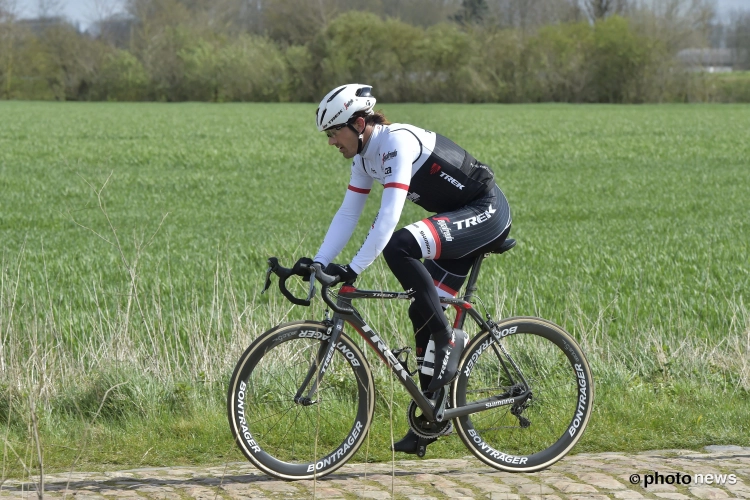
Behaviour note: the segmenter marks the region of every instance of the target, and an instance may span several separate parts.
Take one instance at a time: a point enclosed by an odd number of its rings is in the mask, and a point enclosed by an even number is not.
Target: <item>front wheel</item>
[[[311,380],[303,394],[315,383],[317,369],[329,346],[330,328],[321,323],[305,321],[281,325],[261,335],[243,353],[230,380],[227,405],[230,426],[235,439],[244,455],[263,472],[278,478],[292,480],[321,477],[336,470],[352,457],[362,444],[372,421],[374,406],[374,386],[370,368],[361,352],[351,339],[342,333],[339,338],[327,369],[311,401],[294,400],[306,378]]]
[[[457,433],[468,448],[483,462],[497,469],[512,472],[532,472],[546,468],[566,455],[581,437],[591,415],[594,392],[592,374],[586,358],[575,340],[559,326],[538,318],[519,317],[507,319],[497,325],[496,332],[500,340],[488,331],[479,332],[465,350],[459,366],[460,373],[453,387],[453,408],[488,399],[485,410],[456,419]],[[522,395],[526,398],[509,406],[501,400]]]

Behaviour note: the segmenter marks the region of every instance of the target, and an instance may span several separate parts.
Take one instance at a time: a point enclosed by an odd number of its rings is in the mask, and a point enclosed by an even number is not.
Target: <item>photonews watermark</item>
[[[718,486],[727,485],[733,485],[737,483],[737,476],[734,474],[686,474],[678,472],[670,473],[661,473],[654,471],[653,473],[643,474],[632,474],[629,479],[631,484],[641,484],[643,488],[647,488],[652,485],[661,485],[665,484],[672,485],[714,485]]]

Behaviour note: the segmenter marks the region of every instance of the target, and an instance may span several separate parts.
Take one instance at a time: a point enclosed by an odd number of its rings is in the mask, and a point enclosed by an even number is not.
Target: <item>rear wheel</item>
[[[328,367],[311,402],[295,402],[295,396],[311,370],[316,373],[330,336],[328,327],[318,322],[298,322],[281,325],[261,335],[243,353],[231,377],[228,398],[228,414],[231,430],[242,452],[254,465],[267,474],[284,479],[309,479],[326,475],[341,467],[360,447],[370,427],[374,406],[374,386],[369,366],[358,347],[346,335],[341,334]]]
[[[514,472],[531,472],[546,468],[567,454],[581,437],[591,414],[594,391],[591,371],[583,353],[573,338],[559,326],[538,318],[510,318],[496,326],[500,342],[488,331],[480,332],[466,348],[459,366],[460,373],[453,387],[453,408],[494,397],[486,410],[456,419],[457,433],[469,449],[483,462],[497,469]],[[501,399],[522,395],[527,394],[525,401],[502,405]],[[493,401],[500,404],[491,407]]]

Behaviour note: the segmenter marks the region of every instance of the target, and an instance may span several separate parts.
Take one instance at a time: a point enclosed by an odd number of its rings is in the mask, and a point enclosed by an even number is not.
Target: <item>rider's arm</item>
[[[419,145],[413,135],[408,133],[391,133],[385,146],[380,149],[387,158],[382,164],[381,168],[385,174],[384,191],[382,197],[381,206],[364,243],[350,264],[351,269],[359,274],[373,262],[386,246],[400,218],[411,181],[412,163],[419,155]]]
[[[313,260],[327,266],[342,251],[353,233],[362,212],[373,182],[372,178],[362,172],[360,159],[355,158],[352,167],[351,179],[341,206],[335,215],[330,225],[327,233],[321,246]]]

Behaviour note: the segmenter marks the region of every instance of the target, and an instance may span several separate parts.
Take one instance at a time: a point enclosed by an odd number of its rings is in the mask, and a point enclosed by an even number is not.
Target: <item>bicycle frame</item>
[[[295,397],[295,402],[305,405],[313,404],[318,385],[325,373],[332,358],[345,323],[349,323],[389,368],[406,390],[428,420],[440,422],[446,419],[453,419],[496,407],[521,404],[528,398],[529,390],[522,374],[502,344],[501,339],[503,335],[494,328],[494,324],[489,317],[485,320],[473,306],[470,301],[475,290],[479,271],[484,256],[479,256],[474,263],[463,299],[441,297],[441,303],[452,306],[456,309],[455,328],[462,328],[467,316],[472,318],[482,329],[492,332],[495,342],[491,344],[510,379],[514,379],[506,363],[511,365],[526,390],[514,395],[506,393],[493,396],[456,408],[445,408],[448,395],[447,386],[438,392],[436,399],[432,400],[428,399],[414,381],[407,369],[375,330],[371,328],[350,302],[354,299],[388,299],[407,300],[411,298],[409,292],[394,292],[367,290],[361,290],[349,285],[344,285],[339,289],[336,305],[338,310],[347,312],[335,312],[330,321],[330,337],[327,342],[322,343],[316,359]],[[314,377],[316,379],[305,396],[301,396]]]

